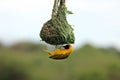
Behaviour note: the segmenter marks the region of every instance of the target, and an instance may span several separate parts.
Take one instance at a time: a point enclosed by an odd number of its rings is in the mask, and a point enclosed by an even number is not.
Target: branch
[[[58,8],[58,4],[59,0],[54,0],[54,4],[52,12],[52,19],[53,19],[57,12]]]

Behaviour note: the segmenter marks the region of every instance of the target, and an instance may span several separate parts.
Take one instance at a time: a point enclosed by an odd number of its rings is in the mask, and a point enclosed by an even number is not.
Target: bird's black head
[[[66,48],[64,49],[69,49],[70,45],[66,45],[62,47]]]

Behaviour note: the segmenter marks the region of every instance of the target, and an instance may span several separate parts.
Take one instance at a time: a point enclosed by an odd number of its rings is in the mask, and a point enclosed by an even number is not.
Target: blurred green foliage
[[[2,47],[2,44],[0,47],[0,80],[120,80],[120,52],[114,48],[98,48],[94,47],[91,45],[87,44],[76,50],[66,59],[64,60],[54,60],[50,59],[48,54],[41,51],[43,50],[45,46],[42,44],[38,44],[27,42],[22,42],[24,43],[19,43],[11,46],[9,47]]]

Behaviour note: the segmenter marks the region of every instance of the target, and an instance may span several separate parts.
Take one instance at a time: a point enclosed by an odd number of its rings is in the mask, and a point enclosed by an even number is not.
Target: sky
[[[75,46],[80,45],[82,45],[87,42],[89,43],[89,42],[95,45],[102,46],[114,46],[120,49],[120,0],[66,0],[66,5],[68,9],[74,13],[73,15],[68,15],[67,18],[69,24],[73,25],[75,37]],[[44,23],[50,19],[54,0],[0,0],[0,42],[2,42],[6,44],[11,44],[17,41],[25,40],[29,40],[33,41],[38,42],[41,40],[39,36],[39,33]]]

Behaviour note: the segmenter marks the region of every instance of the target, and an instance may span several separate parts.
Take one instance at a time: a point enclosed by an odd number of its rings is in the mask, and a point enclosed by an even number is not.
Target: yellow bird
[[[58,49],[58,48],[53,52],[47,51],[49,50],[43,50],[46,52],[50,55],[52,55],[48,58],[57,59],[64,59],[68,57],[71,53],[73,50],[73,46],[71,45],[66,45],[61,47],[64,47],[64,49]]]

